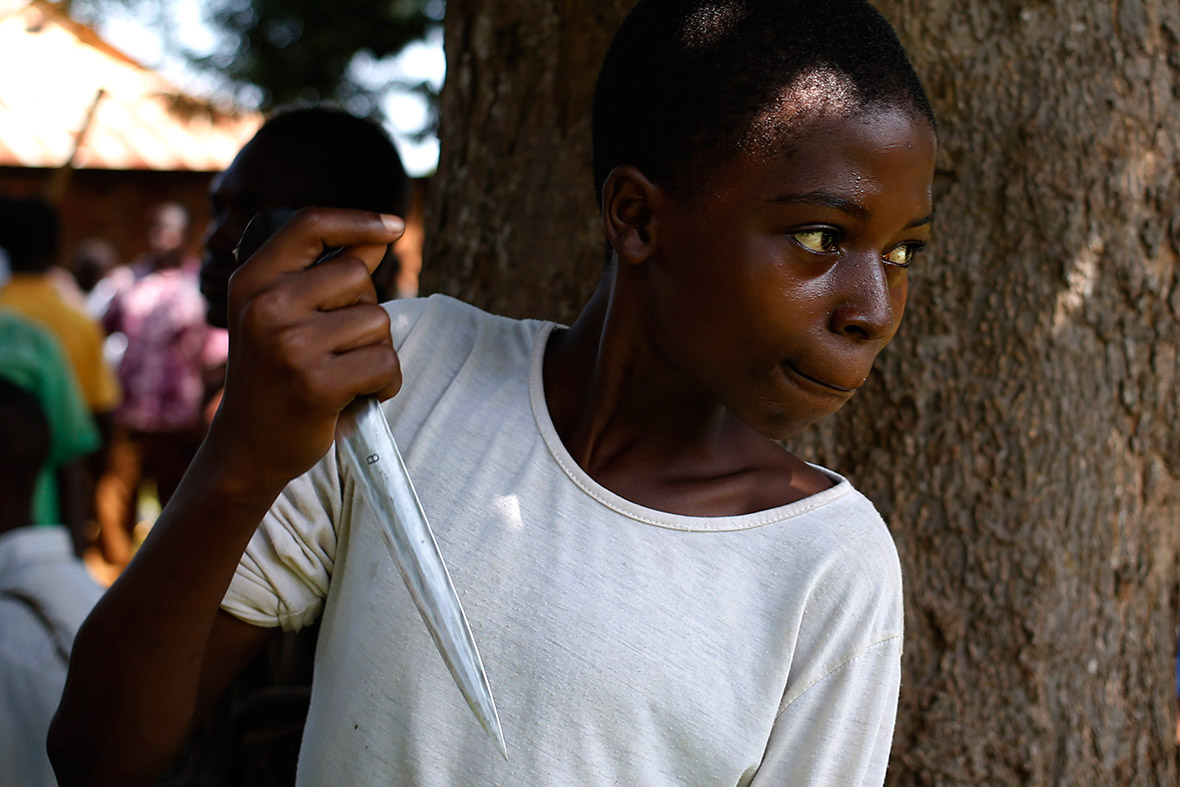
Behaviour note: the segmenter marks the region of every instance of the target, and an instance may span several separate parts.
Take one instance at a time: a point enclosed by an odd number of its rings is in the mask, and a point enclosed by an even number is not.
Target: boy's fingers
[[[377,299],[370,273],[370,265],[367,260],[353,254],[352,249],[335,258],[292,277],[286,285],[290,292],[289,299],[295,304],[303,308],[325,311],[343,308],[359,303],[376,303]],[[386,247],[361,247],[365,249],[377,249],[382,256]]]
[[[401,386],[402,380],[400,367],[397,356],[392,347],[387,345],[371,345],[334,356],[328,363],[328,368],[332,374],[353,382],[355,390],[360,394],[375,394],[381,399],[386,399],[396,394]]]
[[[321,347],[321,352],[339,355],[370,346],[382,346],[392,351],[392,341],[389,316],[380,306],[369,304],[357,304],[322,313],[314,322],[315,337],[324,343]]]
[[[400,390],[402,381],[401,377],[399,372],[396,384],[391,384],[385,387],[373,394],[378,400],[383,402],[397,395]]]
[[[262,245],[245,265],[260,275],[297,272],[310,267],[327,249],[335,247],[375,247],[363,251],[350,249],[349,253],[362,259],[372,270],[380,261],[384,247],[398,239],[404,231],[404,223],[399,217],[371,212],[321,208],[306,208],[299,211]],[[374,256],[375,249],[382,249],[381,253]]]
[[[326,283],[329,277],[315,276],[318,283],[327,287],[324,292],[333,294],[324,303],[346,305],[359,300],[338,288],[349,289],[348,281],[353,281],[353,287],[379,265],[388,245],[398,238],[405,227],[400,218],[390,215],[359,211],[313,208],[299,211],[258,249],[231,277],[229,285],[229,310],[231,322],[235,322],[258,296],[267,296],[271,308],[285,304],[306,309],[333,308],[306,296],[308,289],[299,286],[300,279],[320,267],[328,267],[329,271],[337,271],[359,262],[363,271],[354,270],[343,284]],[[344,247],[345,251],[339,256],[308,270],[324,252],[326,247]],[[331,265],[341,259],[340,267]]]

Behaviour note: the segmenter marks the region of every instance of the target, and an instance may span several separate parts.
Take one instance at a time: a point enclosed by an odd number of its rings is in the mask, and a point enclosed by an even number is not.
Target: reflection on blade
[[[362,397],[348,408],[356,423],[343,429],[337,441],[337,449],[357,472],[357,483],[380,524],[382,537],[442,657],[479,722],[496,743],[502,755],[507,759],[506,747],[490,687],[470,629],[432,533],[380,406],[374,397]]]

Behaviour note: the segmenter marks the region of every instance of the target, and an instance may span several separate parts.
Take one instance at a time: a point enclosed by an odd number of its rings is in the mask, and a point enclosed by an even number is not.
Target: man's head
[[[177,251],[185,243],[189,222],[189,212],[180,204],[173,202],[168,202],[154,206],[149,213],[148,239],[150,252],[157,255],[170,254]]]
[[[118,252],[111,242],[98,238],[88,238],[79,242],[72,255],[72,272],[80,288],[85,292],[89,293],[101,279],[119,264]]]
[[[209,303],[209,322],[224,327],[228,279],[237,266],[233,251],[252,216],[264,210],[313,206],[357,209],[404,215],[408,198],[408,181],[399,157],[389,137],[377,124],[335,109],[313,108],[288,111],[271,117],[239,153],[229,168],[214,180],[211,189],[213,219],[205,239],[205,252],[201,273],[201,288]],[[384,261],[373,277],[378,280],[397,264],[392,258]]]
[[[5,378],[0,377],[0,451],[0,533],[31,524],[33,494],[39,472],[49,456],[50,444],[50,430],[44,411],[33,395]]]
[[[935,125],[933,114],[922,86],[888,22],[864,0],[834,0],[822,3],[794,0],[645,0],[633,9],[614,38],[598,78],[593,106],[594,172],[596,194],[601,200],[603,184],[613,167],[629,163],[667,190],[688,197],[700,184],[702,175],[741,152],[782,153],[788,148],[796,134],[818,119],[840,115],[847,117],[873,107],[898,107]]]
[[[0,247],[6,250],[13,273],[38,273],[46,271],[52,264],[58,248],[59,236],[59,222],[56,212],[48,203],[38,200],[12,200],[0,198]]]

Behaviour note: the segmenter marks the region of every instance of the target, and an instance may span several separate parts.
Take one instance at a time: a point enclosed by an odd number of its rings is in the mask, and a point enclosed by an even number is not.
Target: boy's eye
[[[837,233],[830,229],[812,229],[791,233],[794,240],[810,251],[820,253],[832,252],[837,250]]]
[[[888,264],[904,268],[909,268],[914,259],[925,247],[926,243],[909,243],[899,245],[891,250],[883,257],[883,261]]]

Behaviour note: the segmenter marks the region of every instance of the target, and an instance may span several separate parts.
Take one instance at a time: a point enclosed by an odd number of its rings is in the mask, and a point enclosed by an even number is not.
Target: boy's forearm
[[[358,395],[395,393],[401,380],[387,313],[376,304],[370,276],[388,245],[398,239],[404,226],[396,217],[354,211],[311,209],[299,212],[234,274],[229,293],[231,343],[224,398],[204,444],[138,555],[92,613],[78,634],[61,706],[50,732],[49,751],[62,784],[145,784],[168,763],[189,729],[199,696],[212,694],[231,673],[221,668],[227,656],[238,657],[258,641],[222,625],[211,639],[220,604],[241,556],[264,513],[288,481],[312,467],[331,447],[340,411]],[[344,247],[347,252],[321,265],[316,262],[326,246]]]
[[[171,759],[185,739],[193,717],[210,630],[237,563],[259,521],[280,489],[259,484],[248,468],[234,467],[225,453],[206,442],[177,491],[132,564],[98,604],[77,635],[62,703],[50,731],[50,753],[61,784],[148,783]]]

